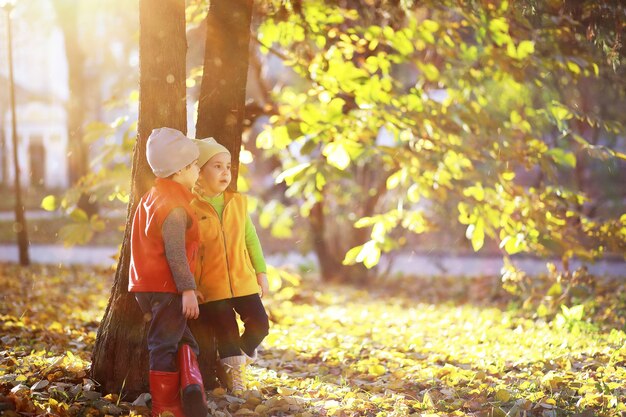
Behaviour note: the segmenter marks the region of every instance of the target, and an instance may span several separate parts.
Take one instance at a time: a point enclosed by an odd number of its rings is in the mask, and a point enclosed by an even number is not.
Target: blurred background
[[[624,211],[626,78],[624,72],[624,7],[618,2],[436,2],[317,1],[265,2],[255,4],[252,23],[239,189],[253,197],[253,213],[266,252],[278,262],[293,259],[327,278],[347,281],[389,273],[500,274],[502,266],[511,265],[534,272],[545,271],[545,258],[567,270],[595,260],[598,271],[616,273],[621,269],[625,238]],[[130,162],[137,132],[139,63],[137,4],[114,0],[33,0],[12,2],[4,1],[0,23],[0,163],[1,167],[0,238],[5,258],[16,259],[15,174],[9,64],[14,73],[17,154],[30,250],[39,261],[80,259],[78,245],[87,245],[90,263],[114,256],[122,239],[130,186]],[[186,2],[188,136],[194,137],[203,66],[208,1]],[[10,42],[13,50],[11,63],[7,49]]]

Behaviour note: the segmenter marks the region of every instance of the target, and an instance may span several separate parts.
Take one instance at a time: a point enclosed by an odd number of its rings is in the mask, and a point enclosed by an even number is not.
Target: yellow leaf
[[[49,331],[62,331],[63,329],[63,328],[62,324],[56,321],[54,321],[48,328]]]
[[[323,151],[323,153],[327,158],[329,164],[341,170],[345,170],[349,165],[351,160],[349,155],[342,143],[331,142],[326,145]]]
[[[495,399],[498,401],[503,402],[507,402],[510,400],[511,396],[511,395],[507,390],[503,389],[499,389],[496,393],[495,395]]]
[[[54,195],[48,195],[42,200],[41,205],[42,208],[47,211],[54,211],[56,208],[56,199]]]
[[[429,392],[426,392],[424,395],[422,403],[422,405],[428,408],[431,408],[435,406],[434,402]]]
[[[377,365],[373,365],[368,368],[368,372],[373,375],[378,376],[384,375],[386,372],[386,368],[383,366],[379,364],[375,364]]]

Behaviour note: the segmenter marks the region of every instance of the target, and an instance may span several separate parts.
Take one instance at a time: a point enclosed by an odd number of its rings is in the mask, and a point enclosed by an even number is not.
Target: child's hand
[[[261,297],[269,293],[269,285],[266,273],[258,273],[257,276],[257,282],[258,284],[261,288]]]
[[[194,319],[198,318],[199,312],[198,302],[196,297],[195,290],[187,290],[182,293],[182,311],[184,316],[188,319]]]
[[[198,289],[194,290],[196,297],[197,298],[199,303],[203,303],[205,298],[204,297],[203,295]]]

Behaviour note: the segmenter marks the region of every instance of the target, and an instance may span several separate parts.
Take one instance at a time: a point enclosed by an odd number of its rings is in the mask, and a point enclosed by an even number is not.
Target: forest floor
[[[553,295],[531,298],[512,297],[500,289],[498,278],[396,278],[350,286],[322,284],[313,277],[282,274],[283,280],[274,275],[272,295],[264,299],[272,325],[257,363],[249,369],[249,390],[239,399],[218,388],[209,393],[209,405],[213,416],[481,416],[511,417],[526,416],[557,417],[621,416],[626,410],[626,358],[624,316],[626,301],[624,280],[578,284],[568,289],[570,308],[555,303],[554,283],[546,283]],[[139,402],[131,403],[124,395],[99,393],[95,382],[89,379],[89,362],[99,322],[106,306],[114,272],[110,269],[36,266],[25,268],[0,263],[0,415],[7,416],[59,415],[64,416],[149,415],[149,408]]]

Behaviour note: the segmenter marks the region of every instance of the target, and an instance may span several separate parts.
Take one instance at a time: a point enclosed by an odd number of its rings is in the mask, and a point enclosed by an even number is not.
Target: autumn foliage
[[[618,415],[625,410],[626,387],[626,335],[623,331],[624,283],[618,280],[595,280],[594,297],[600,302],[578,317],[562,313],[541,317],[518,304],[519,300],[494,286],[494,278],[389,278],[366,288],[320,285],[318,278],[272,270],[274,295],[266,302],[272,325],[259,359],[250,372],[250,390],[241,399],[229,395],[220,387],[209,394],[209,405],[214,416],[477,416],[565,416]],[[103,395],[88,377],[95,332],[104,310],[113,274],[112,269],[64,268],[39,266],[26,269],[4,265],[0,266],[0,284],[3,290],[0,306],[0,331],[3,349],[0,353],[0,412],[5,416],[30,415],[89,416],[148,415],[147,395],[129,399],[124,392]]]

